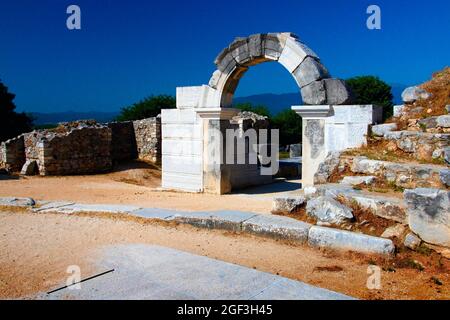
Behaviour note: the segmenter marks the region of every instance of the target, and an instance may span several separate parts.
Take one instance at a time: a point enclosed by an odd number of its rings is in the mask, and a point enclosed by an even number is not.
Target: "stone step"
[[[428,160],[445,158],[445,153],[448,148],[450,144],[450,133],[432,133],[417,131],[410,131],[406,130],[402,131],[388,131],[387,128],[384,132],[381,130],[376,129],[375,131],[380,133],[383,132],[384,139],[390,141],[389,149],[393,150],[398,149],[411,154],[416,158],[420,160]]]
[[[384,179],[398,187],[413,189],[418,187],[431,188],[446,188],[446,178],[448,174],[449,167],[444,165],[423,164],[409,163],[392,162],[377,160],[373,160],[363,156],[352,157],[342,156],[337,167],[348,167],[352,173],[368,175],[373,175]]]
[[[355,201],[359,206],[371,210],[376,215],[380,217],[398,222],[403,224],[407,224],[407,218],[406,205],[402,197],[389,196],[383,193],[375,192],[370,192],[363,190],[356,190],[352,188],[352,186],[340,184],[325,184],[323,185],[318,185],[307,190],[308,194],[307,195],[308,198],[315,196],[328,196],[333,198],[342,197],[348,201]]]

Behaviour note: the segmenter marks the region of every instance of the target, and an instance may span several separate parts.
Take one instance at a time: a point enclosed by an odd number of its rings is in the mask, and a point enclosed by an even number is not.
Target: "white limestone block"
[[[203,89],[202,86],[193,86],[189,87],[177,87],[176,90],[176,104],[177,108],[181,109],[182,108],[194,108],[198,106],[201,94]]]
[[[291,73],[298,67],[307,56],[310,56],[319,59],[317,55],[310,49],[302,43],[292,38],[287,38],[286,43],[278,61]]]

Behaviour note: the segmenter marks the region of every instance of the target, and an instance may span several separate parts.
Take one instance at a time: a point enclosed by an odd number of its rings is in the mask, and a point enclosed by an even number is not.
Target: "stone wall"
[[[113,161],[120,161],[134,159],[138,157],[135,132],[133,122],[128,121],[126,122],[113,122],[107,124],[111,131],[112,136],[111,137],[112,141],[111,146],[111,154]]]
[[[20,171],[24,174],[61,175],[88,174],[107,171],[111,169],[114,161],[130,160],[138,158],[146,161],[159,162],[161,158],[161,127],[159,118],[151,118],[132,122],[117,122],[105,124],[100,124],[92,120],[86,120],[61,124],[55,129],[34,131],[2,143],[0,150],[0,168],[4,168],[10,171]]]
[[[135,121],[133,123],[135,140],[137,149],[137,154],[139,159],[157,163],[161,162],[161,117],[156,117]]]
[[[88,174],[107,171],[112,168],[111,145],[111,129],[107,126],[98,124],[94,122],[82,122],[62,124],[55,130],[50,130],[36,131],[25,135],[25,152],[28,163],[36,161],[39,175],[57,175]]]
[[[0,148],[0,168],[9,171],[7,172],[19,171],[22,167],[25,162],[24,143],[24,137],[22,134],[21,136],[11,139],[1,143]]]

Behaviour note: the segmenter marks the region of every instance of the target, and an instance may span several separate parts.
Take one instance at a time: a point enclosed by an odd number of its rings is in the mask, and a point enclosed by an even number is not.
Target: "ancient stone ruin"
[[[207,85],[177,88],[177,109],[162,111],[163,146],[162,153],[162,184],[164,188],[199,192],[226,193],[242,186],[234,180],[233,176],[239,176],[240,180],[258,183],[253,170],[251,176],[246,165],[234,165],[212,162],[210,154],[217,158],[223,158],[226,152],[218,138],[218,129],[224,137],[226,129],[230,127],[230,120],[239,112],[232,108],[232,99],[239,82],[249,68],[263,62],[275,61],[283,65],[297,82],[304,105],[291,108],[303,118],[302,171],[303,186],[313,185],[315,172],[329,152],[360,146],[365,143],[370,125],[382,121],[382,112],[381,107],[370,105],[350,105],[352,97],[343,80],[331,78],[327,69],[322,65],[317,54],[310,49],[293,33],[270,33],[252,35],[246,38],[237,38],[217,56],[215,63],[217,67]]]
[[[24,175],[65,175],[98,173],[108,171],[112,169],[114,162],[135,159],[139,159],[155,163],[160,162],[161,154],[161,132],[160,117],[130,122],[115,122],[104,124],[100,124],[92,120],[62,123],[55,129],[47,130],[37,130],[20,136],[2,143],[0,149],[0,166],[10,172],[20,172]]]

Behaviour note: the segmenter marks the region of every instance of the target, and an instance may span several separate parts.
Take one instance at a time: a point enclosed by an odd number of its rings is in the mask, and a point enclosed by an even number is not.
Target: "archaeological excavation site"
[[[323,59],[299,35],[289,32],[275,32],[215,40],[213,50],[165,54],[184,55],[193,76],[189,77],[180,70],[176,85],[162,77],[160,81],[170,83],[173,95],[153,95],[104,120],[96,116],[42,123],[39,112],[29,117],[31,125],[20,131],[16,121],[0,132],[0,195],[0,299],[77,300],[330,300],[450,300],[450,68],[445,66],[421,76],[425,81],[402,87],[395,101],[394,90],[377,76],[356,76],[348,80],[334,76],[345,68],[333,61],[334,49],[314,40]],[[244,100],[240,90],[258,77],[257,69],[268,64],[278,66],[296,90],[294,103],[281,104],[282,93]],[[12,104],[15,96],[0,82],[0,108]],[[264,80],[277,86],[279,79],[269,73]],[[200,64],[212,72],[193,72]],[[166,63],[167,74],[180,66]],[[78,273],[82,275],[70,283],[67,277]],[[276,113],[269,99],[278,99]],[[130,55],[137,59],[141,53],[134,52]]]

